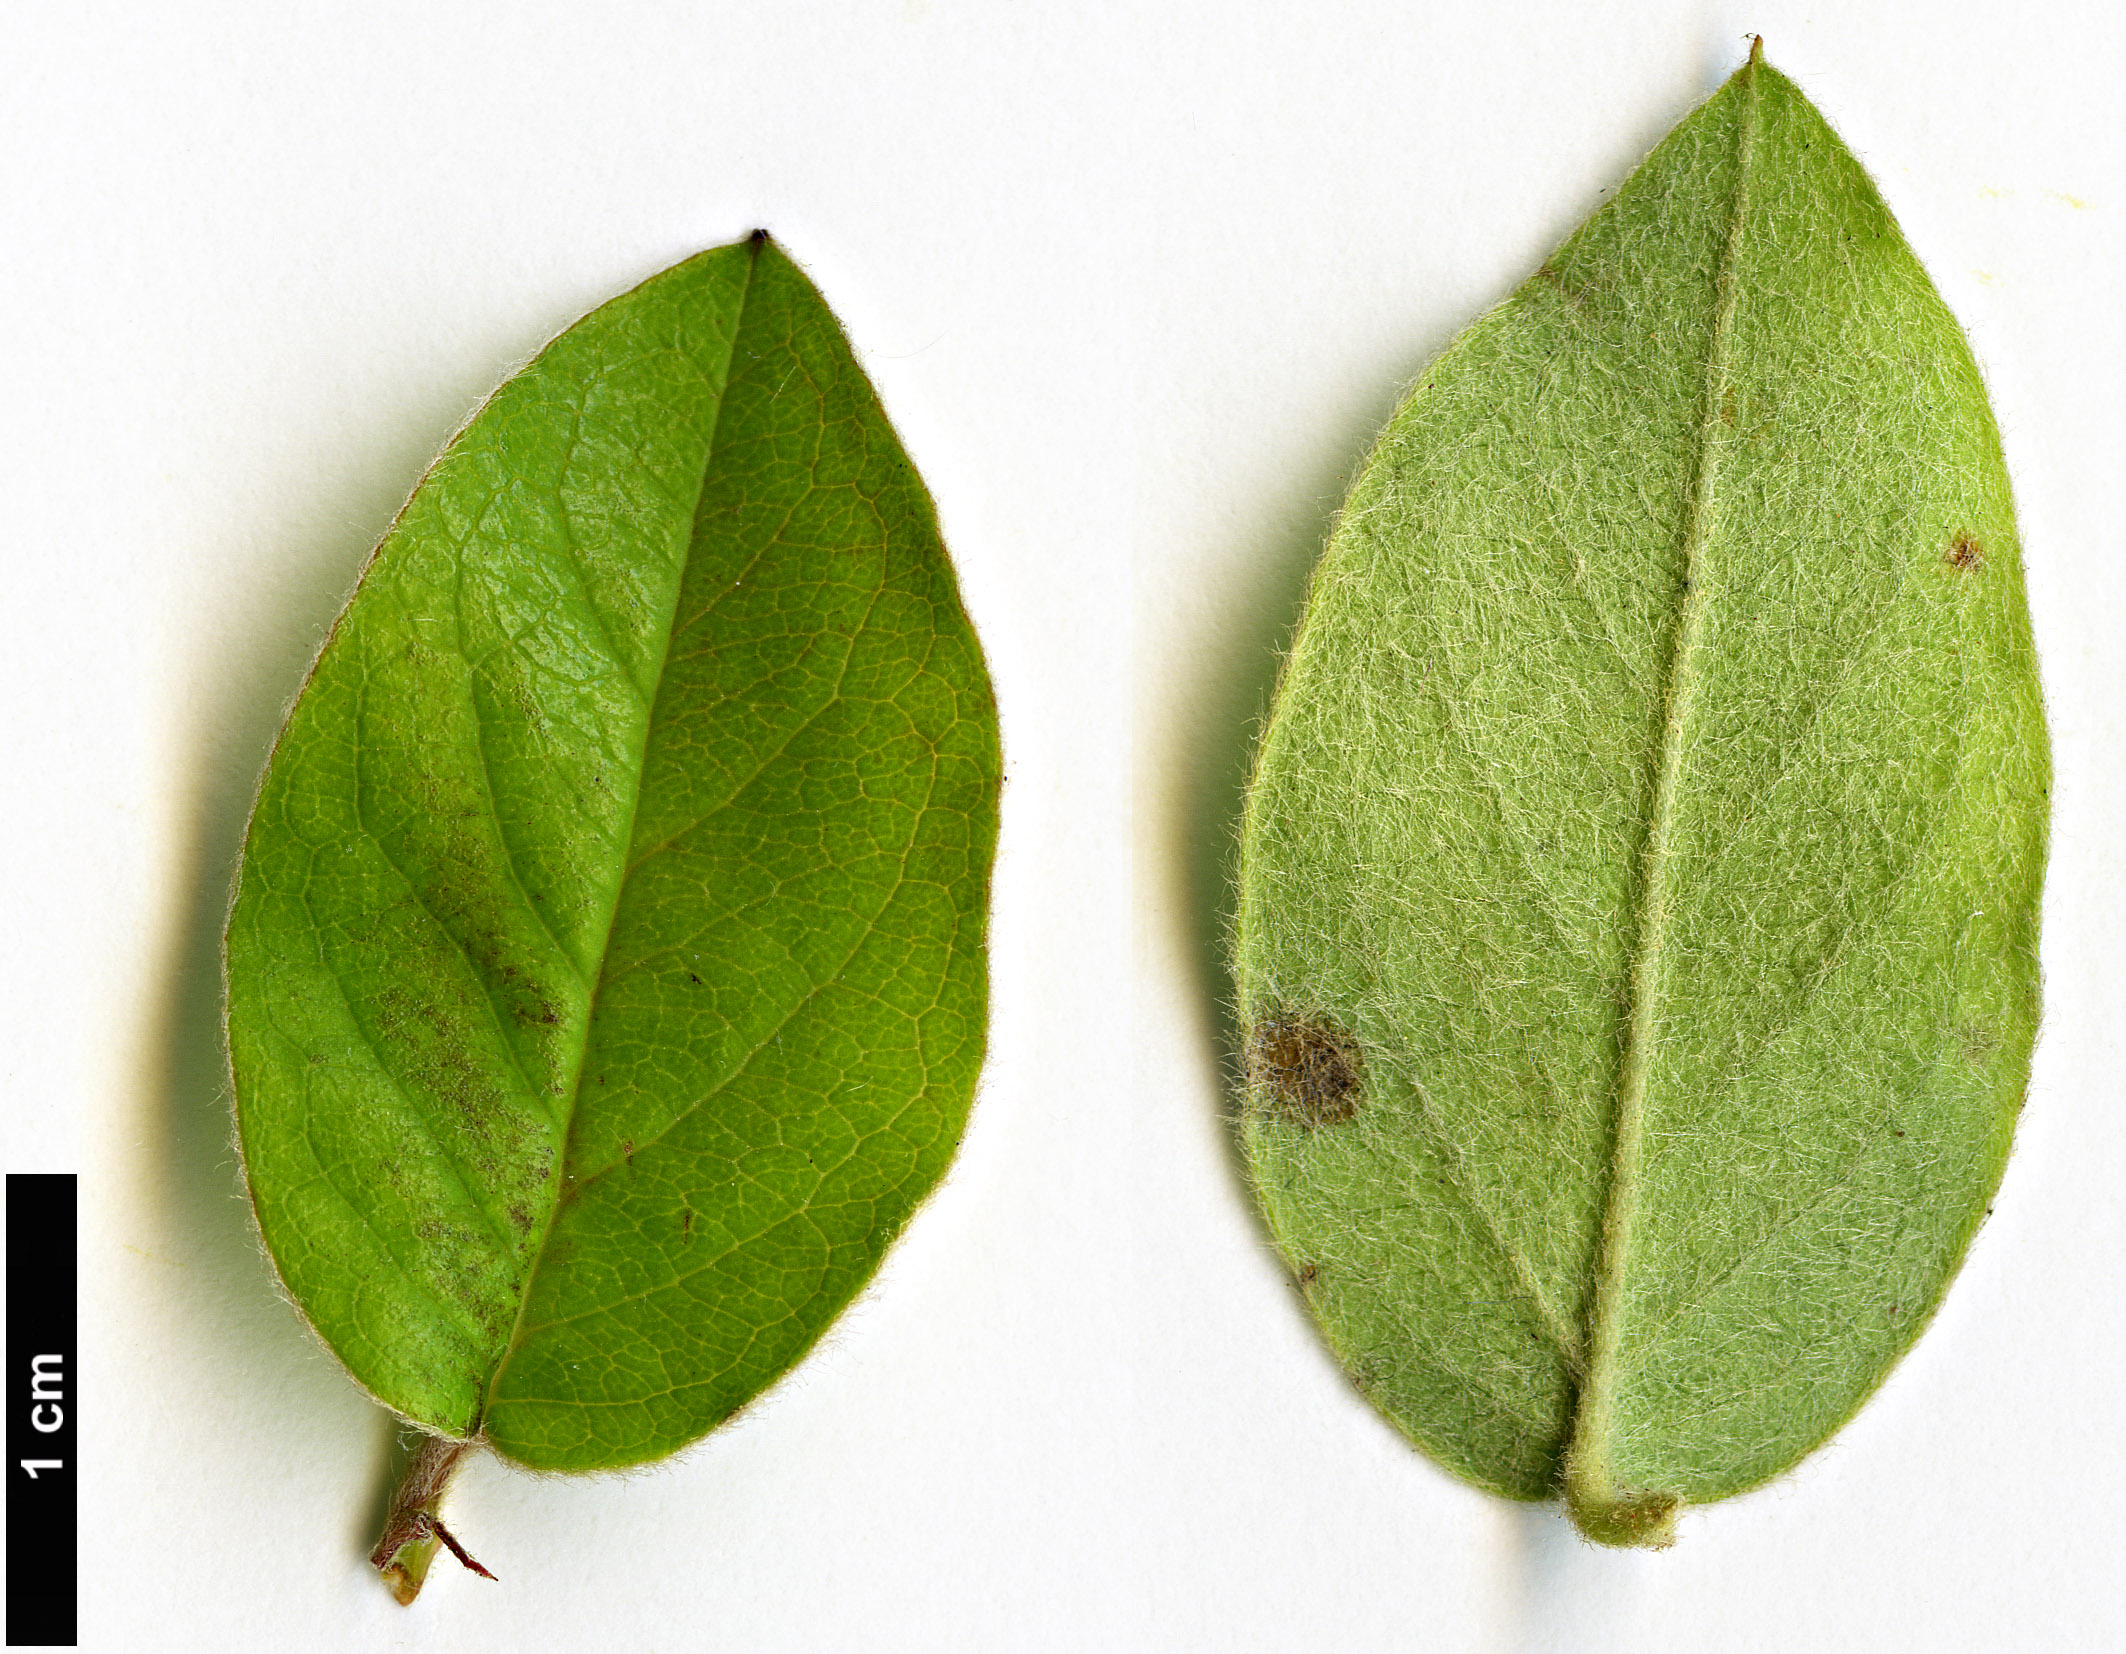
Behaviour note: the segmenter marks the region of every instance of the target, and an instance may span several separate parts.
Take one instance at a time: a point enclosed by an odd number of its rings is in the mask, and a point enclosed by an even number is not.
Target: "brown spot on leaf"
[[[1311,1285],[1316,1279],[1318,1275],[1318,1266],[1312,1263],[1307,1263],[1301,1267],[1297,1273],[1298,1282],[1303,1286]]]
[[[1946,555],[1946,559],[1950,566],[1961,572],[1972,572],[1979,568],[1983,561],[1983,548],[1974,536],[1967,531],[1961,531],[1956,536]]]
[[[1351,1119],[1362,1103],[1361,1055],[1354,1037],[1322,1016],[1307,1017],[1278,1013],[1259,1021],[1250,1037],[1245,1058],[1249,1087],[1262,1095],[1274,1110],[1309,1130]]]

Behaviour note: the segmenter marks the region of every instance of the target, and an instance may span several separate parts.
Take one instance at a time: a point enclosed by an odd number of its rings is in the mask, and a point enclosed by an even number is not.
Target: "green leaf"
[[[1929,1319],[1996,1190],[2024,1092],[2038,1012],[2037,934],[2050,764],[2008,484],[1984,388],[1964,340],[1857,161],[1760,50],[1508,301],[1474,325],[1422,376],[1361,473],[1323,560],[1259,752],[1243,833],[1235,965],[1247,1052],[1246,1153],[1269,1225],[1337,1355],[1379,1410],[1453,1472],[1515,1499],[1566,1497],[1583,1532],[1607,1543],[1666,1543],[1679,1507],[1740,1493],[1789,1467],[1851,1416]]]
[[[249,830],[227,944],[230,1037],[243,1152],[260,1227],[289,1291],[355,1377],[408,1420],[541,1469],[588,1470],[653,1460],[710,1430],[797,1361],[877,1268],[888,1245],[944,1171],[963,1132],[986,1038],[985,915],[1001,773],[992,691],[925,493],[829,310],[796,266],[762,236],[681,263],[581,320],[496,393],[426,476],[375,555],[281,734]]]

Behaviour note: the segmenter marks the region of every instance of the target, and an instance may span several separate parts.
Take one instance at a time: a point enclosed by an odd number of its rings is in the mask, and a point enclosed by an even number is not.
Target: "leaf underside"
[[[925,493],[829,310],[795,265],[761,236],[680,264],[578,322],[495,394],[435,464],[378,550],[281,734],[250,827],[227,942],[230,1041],[246,1174],[265,1240],[291,1294],[359,1381],[409,1419],[541,1468],[590,1469],[651,1460],[711,1429],[796,1361],[875,1270],[886,1247],[947,1166],[965,1125],[986,1037],[984,927],[1001,771],[992,691]]]
[[[2008,483],[1988,402],[1967,346],[1862,169],[1795,86],[1753,55],[1545,265],[1426,370],[1359,477],[1317,575],[1259,754],[1243,827],[1235,970],[1250,1059],[1244,1146],[1267,1219],[1331,1345],[1377,1408],[1451,1470],[1513,1498],[1567,1497],[1592,1538],[1664,1543],[1677,1506],[1739,1493],[1793,1464],[1856,1410],[1929,1318],[1997,1187],[2024,1092],[2038,1013],[2037,933],[2050,767]],[[1340,1040],[1356,1089],[1326,1121],[1307,1090]]]

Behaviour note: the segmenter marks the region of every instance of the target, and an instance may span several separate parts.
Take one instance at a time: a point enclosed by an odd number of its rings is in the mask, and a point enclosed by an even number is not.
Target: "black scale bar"
[[[11,1173],[6,1176],[8,1477],[6,1558],[8,1647],[67,1647],[77,1642],[77,1176]]]

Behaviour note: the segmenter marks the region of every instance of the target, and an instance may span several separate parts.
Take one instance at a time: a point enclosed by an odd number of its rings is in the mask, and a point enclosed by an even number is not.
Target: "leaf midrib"
[[[552,1195],[531,1261],[521,1279],[515,1316],[500,1355],[480,1386],[480,1401],[467,1432],[479,1438],[494,1390],[522,1340],[533,1281],[538,1277],[562,1207],[571,1139],[606,960],[632,864],[633,834],[661,686],[673,639],[680,629],[678,617],[698,533],[700,507],[715,469],[723,415],[729,399],[730,379],[765,235],[757,233],[750,242],[745,276],[735,307],[695,499],[686,519],[686,542],[647,692],[631,790],[620,835],[620,870],[613,884],[583,1020],[583,1037],[560,1126],[562,1149],[556,1160]],[[615,661],[633,684],[626,659],[615,651]]]
[[[1659,1007],[1660,976],[1669,918],[1669,843],[1695,699],[1710,596],[1701,565],[1711,530],[1720,456],[1720,404],[1737,301],[1733,267],[1747,209],[1759,103],[1759,58],[1754,51],[1742,79],[1733,201],[1716,277],[1715,306],[1683,539],[1682,591],[1674,632],[1653,803],[1643,847],[1637,934],[1628,974],[1630,1012],[1619,1075],[1609,1170],[1586,1341],[1589,1362],[1576,1406],[1566,1476],[1574,1504],[1600,1508],[1615,1498],[1610,1451],[1620,1367],[1621,1318],[1639,1197],[1645,1097]]]

